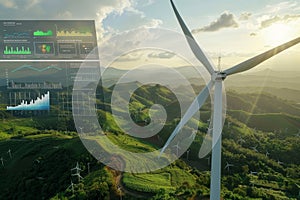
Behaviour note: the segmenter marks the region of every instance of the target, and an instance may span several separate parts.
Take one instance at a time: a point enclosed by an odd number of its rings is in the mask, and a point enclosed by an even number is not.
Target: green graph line
[[[32,53],[29,47],[26,50],[24,46],[22,46],[19,50],[19,47],[16,47],[15,49],[12,47],[8,48],[10,47],[6,46],[4,52],[5,55],[28,55]]]
[[[34,71],[41,72],[43,72],[51,69],[55,69],[60,71],[61,70],[63,69],[56,66],[48,66],[44,68],[39,69],[39,68],[34,67],[30,65],[24,65],[22,66],[21,66],[11,71],[12,73],[25,69],[30,69]]]
[[[38,30],[34,32],[33,35],[36,36],[53,36],[53,32],[50,30],[46,31],[48,32],[44,32],[42,31]]]

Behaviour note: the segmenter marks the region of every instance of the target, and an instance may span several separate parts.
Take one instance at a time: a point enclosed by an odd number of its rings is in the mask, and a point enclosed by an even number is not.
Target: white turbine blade
[[[225,74],[228,75],[234,74],[236,73],[245,71],[250,69],[254,67],[268,59],[277,54],[299,43],[300,41],[300,37],[299,37],[295,39],[276,47],[261,54],[247,60],[224,71]]]
[[[182,128],[190,119],[201,107],[204,103],[209,95],[209,91],[211,88],[213,84],[213,83],[211,80],[206,87],[202,89],[202,90],[200,93],[194,100],[190,106],[187,110],[183,117],[168,139],[161,151],[159,156],[163,155],[162,154],[169,145],[174,138]]]
[[[222,81],[216,81],[215,85],[214,98],[214,104],[213,125],[213,129],[212,140],[213,144],[212,149],[211,172],[211,176],[210,195],[210,199],[220,199],[221,183],[220,184],[221,176],[221,136],[223,123],[222,122]]]
[[[206,68],[210,74],[213,74],[215,70],[212,64],[208,59],[193,37],[191,33],[185,23],[181,17],[174,4],[172,0],[171,1],[171,3],[176,16],[179,23],[185,35],[187,41],[192,51],[196,57]]]

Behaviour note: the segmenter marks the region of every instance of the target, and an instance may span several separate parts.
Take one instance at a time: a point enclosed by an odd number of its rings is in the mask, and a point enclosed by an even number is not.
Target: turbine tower
[[[4,166],[4,160],[2,156],[0,159],[0,160],[2,164],[3,168]]]
[[[248,70],[254,67],[277,54],[299,43],[300,41],[300,37],[297,38],[267,51],[223,71],[219,70],[211,63],[193,37],[190,31],[181,17],[172,0],[170,0],[173,9],[181,27],[185,35],[187,41],[194,55],[205,67],[211,76],[211,80],[204,89],[203,89],[192,103],[168,139],[161,151],[160,157],[174,138],[183,127],[201,107],[209,96],[209,92],[214,86],[214,97],[212,125],[213,125],[212,142],[211,178],[210,193],[210,199],[215,200],[220,200],[220,196],[221,186],[220,182],[221,178],[221,135],[223,126],[222,115],[223,106],[222,103],[222,96],[223,82],[227,76]]]
[[[191,149],[189,148],[186,152],[187,160],[189,160],[189,154]]]

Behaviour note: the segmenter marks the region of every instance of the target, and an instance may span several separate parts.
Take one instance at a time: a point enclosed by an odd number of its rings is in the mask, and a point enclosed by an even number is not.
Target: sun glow
[[[289,26],[285,24],[280,23],[276,23],[265,29],[263,34],[265,38],[267,45],[274,46],[281,44],[288,41],[289,40],[293,39],[294,36],[293,32],[294,32],[292,28]]]

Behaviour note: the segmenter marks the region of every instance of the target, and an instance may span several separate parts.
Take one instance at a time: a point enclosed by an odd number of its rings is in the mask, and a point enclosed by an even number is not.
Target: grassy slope
[[[16,139],[4,141],[1,141],[0,147],[1,157],[5,158],[4,167],[1,165],[0,174],[1,183],[0,181],[0,199],[8,199],[12,198],[27,199],[40,199],[43,197],[48,198],[60,191],[64,191],[70,182],[70,169],[75,166],[77,161],[82,160],[89,159],[89,155],[78,138],[72,139],[67,139],[63,137],[47,135],[47,137],[44,136],[38,139]],[[11,149],[12,155],[12,160],[7,153],[8,149]]]
[[[249,198],[262,197],[264,193],[277,198],[284,198],[295,195],[293,188],[299,181],[299,164],[297,158],[300,149],[298,140],[293,136],[299,124],[299,113],[294,111],[295,106],[276,98],[274,104],[266,106],[266,102],[270,102],[271,96],[267,95],[261,95],[260,100],[256,101],[256,96],[238,95],[234,93],[229,93],[230,97],[228,101],[230,109],[236,109],[228,112],[232,118],[227,118],[232,122],[232,126],[229,130],[225,125],[224,134],[222,165],[226,165],[226,161],[234,162],[235,166],[231,173],[223,172],[224,179],[222,179],[223,189],[223,196],[230,196],[232,191],[241,196],[244,191]],[[58,194],[62,196],[73,196],[70,192],[65,192],[70,182],[71,177],[69,172],[79,159],[81,168],[85,169],[82,175],[86,175],[86,165],[88,161],[96,163],[88,154],[78,138],[62,137],[58,132],[52,131],[52,134],[32,136],[27,136],[27,140],[22,139],[1,141],[0,150],[1,155],[5,160],[5,167],[0,170],[0,177],[1,181],[0,186],[2,190],[0,198],[4,197],[28,199],[32,198],[32,193],[37,198],[54,196]],[[157,186],[163,186],[165,191],[182,198],[194,196],[196,193],[187,193],[184,185],[188,185],[191,190],[201,190],[200,193],[207,194],[209,185],[207,174],[196,171],[177,161],[172,168],[166,168],[154,173],[136,175],[132,174],[125,174],[123,180],[125,186],[132,190],[155,193],[159,192]],[[3,137],[8,137],[30,133],[34,134],[37,130],[32,128],[32,121],[23,119],[23,120],[8,119],[0,124],[0,131],[4,132]],[[153,150],[156,146],[144,141],[129,138],[127,145],[123,145],[125,135],[109,133],[109,137],[114,143],[134,151],[138,147],[146,151]],[[188,163],[202,170],[209,169],[206,159],[198,160],[197,155],[203,134],[199,133],[191,148],[190,159]],[[110,114],[107,114],[106,126],[110,127],[112,133],[121,131],[116,127]],[[84,186],[77,190],[89,191],[95,180],[90,177],[86,176]],[[248,128],[247,124],[260,130],[281,128],[282,134],[266,133]],[[171,94],[161,89],[160,94],[168,99],[172,98]],[[250,176],[248,171],[260,169],[259,176]],[[258,144],[259,153],[253,152],[250,147]],[[167,128],[162,131],[170,129],[175,125],[172,121],[168,121]],[[241,136],[247,141],[241,145],[236,142]],[[147,117],[147,106],[143,107],[142,118]],[[7,149],[12,149],[13,159],[8,158]],[[178,114],[170,107],[171,119]],[[278,159],[285,162],[284,167],[276,163]],[[106,187],[111,187],[111,177],[103,181],[110,182]],[[137,103],[131,109],[133,110],[139,108],[141,104]],[[249,114],[254,104],[256,114]],[[206,123],[201,123],[200,130],[205,130]],[[274,110],[279,113],[261,114],[261,112],[270,112]],[[264,157],[267,150],[271,153],[269,158]],[[154,187],[148,187],[145,183],[146,179]],[[97,190],[101,185],[102,181],[96,186],[92,186]],[[209,113],[203,113],[202,117],[208,118]],[[289,128],[286,134],[282,132],[287,127]],[[287,185],[284,187],[278,184],[283,182]],[[137,95],[134,99],[144,100]],[[35,163],[36,159],[40,160],[40,164]],[[152,103],[148,100],[143,103],[150,104]],[[164,99],[165,103],[173,102]],[[105,173],[100,176],[109,177]],[[283,109],[287,113],[280,113]],[[241,191],[237,191],[241,185]],[[148,91],[141,91],[141,94]],[[254,187],[250,187],[253,182]],[[278,105],[282,106],[276,109]]]

